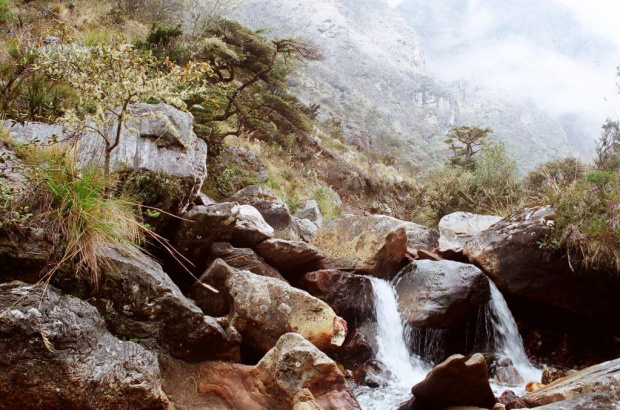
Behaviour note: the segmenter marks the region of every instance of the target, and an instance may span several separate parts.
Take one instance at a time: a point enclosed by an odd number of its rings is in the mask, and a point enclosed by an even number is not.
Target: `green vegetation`
[[[81,275],[90,275],[93,286],[97,286],[100,274],[106,263],[106,254],[110,249],[125,250],[138,247],[144,240],[144,228],[140,225],[136,206],[132,198],[115,195],[115,179],[108,175],[98,166],[87,166],[79,169],[72,152],[50,149],[42,150],[31,146],[20,150],[21,157],[27,167],[23,175],[27,178],[23,194],[14,199],[15,207],[28,206],[33,215],[27,222],[28,226],[42,228],[57,250],[56,261],[57,268],[66,263],[73,264],[77,273]]]

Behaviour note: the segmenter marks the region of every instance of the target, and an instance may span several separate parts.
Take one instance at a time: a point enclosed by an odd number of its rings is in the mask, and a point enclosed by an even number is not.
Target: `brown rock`
[[[290,332],[297,332],[321,350],[330,349],[343,345],[347,332],[346,322],[336,314],[328,305],[304,291],[294,288],[279,280],[258,276],[246,271],[234,270],[226,280],[226,287],[232,301],[231,324],[242,334],[244,343],[256,350],[265,352],[272,348],[283,334]]]
[[[541,383],[535,382],[528,382],[525,388],[526,392],[531,393],[535,392],[545,387],[545,385]]]
[[[300,275],[311,270],[320,269],[324,256],[319,249],[303,241],[291,241],[280,239],[271,239],[261,243],[255,248],[257,253],[267,261],[271,265],[281,272],[294,272],[295,276]]]
[[[417,224],[410,222],[405,222],[406,229],[407,243],[408,248],[415,251],[422,251],[424,250],[429,251],[434,249],[438,246],[438,241],[440,236],[438,231],[423,225]]]
[[[374,388],[387,386],[388,375],[389,371],[384,364],[376,360],[369,360],[354,370],[353,377],[356,383]]]
[[[615,395],[616,399],[620,399],[620,358],[593,366],[554,381],[550,384],[521,398],[528,408],[537,407],[566,400],[570,400],[580,395],[592,393],[611,393]]]
[[[569,374],[566,371],[552,367],[546,367],[543,371],[541,379],[542,384],[547,385],[559,379],[567,376]]]
[[[403,266],[407,250],[406,222],[397,219],[380,215],[375,215],[362,217],[350,215],[330,221],[321,228],[312,243],[324,252],[327,258],[326,267],[350,271],[355,273],[372,275],[383,278],[392,278]]]
[[[510,410],[515,409],[525,408],[524,403],[520,399],[514,392],[510,390],[506,390],[501,395],[498,400],[500,404],[504,405],[506,409]]]
[[[257,209],[249,205],[240,205],[231,241],[237,246],[246,247],[252,247],[274,236],[274,230],[271,226],[267,224],[263,217]]]
[[[493,407],[496,402],[487,377],[487,369],[484,357],[480,354],[476,354],[468,359],[461,355],[454,355],[435,367],[424,380],[413,387],[412,392],[415,398],[410,409],[423,409],[440,408],[452,406],[475,406],[489,409]]]
[[[240,270],[247,270],[258,275],[263,276],[270,277],[284,281],[286,281],[278,271],[269,265],[251,249],[243,248],[236,248],[229,244],[224,242],[213,243],[211,250],[211,257],[221,259],[229,265]]]
[[[164,384],[165,391],[177,407],[218,409],[222,408],[252,410],[272,409],[277,410],[302,409],[359,409],[359,405],[355,399],[344,377],[335,363],[298,334],[290,333],[282,336],[274,348],[254,367],[218,362],[206,362],[199,365],[188,365],[178,362],[169,362],[165,373],[167,378]],[[188,388],[188,380],[192,380],[192,385],[197,388]]]

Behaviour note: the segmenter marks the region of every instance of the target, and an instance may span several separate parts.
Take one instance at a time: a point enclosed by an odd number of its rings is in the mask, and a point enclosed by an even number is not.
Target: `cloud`
[[[431,2],[424,0],[409,0],[400,8],[413,16],[413,27],[419,27],[425,35],[428,69],[440,78],[448,82],[464,80],[501,90],[508,96],[532,101],[541,108],[554,115],[576,114],[600,125],[607,116],[617,117],[618,89],[616,85],[616,68],[620,63],[620,25],[616,23],[620,12],[620,0],[559,0],[551,1],[523,0],[514,3],[501,0],[438,0]]]

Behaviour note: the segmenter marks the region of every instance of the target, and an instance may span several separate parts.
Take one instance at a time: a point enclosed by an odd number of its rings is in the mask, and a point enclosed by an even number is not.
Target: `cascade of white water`
[[[386,387],[379,389],[360,387],[356,390],[357,399],[365,410],[378,409],[392,409],[397,407],[410,397],[410,388],[424,378],[429,369],[425,367],[421,360],[410,354],[405,341],[403,325],[398,310],[397,296],[392,285],[386,281],[376,278],[370,278],[373,288],[375,308],[377,323],[377,353],[376,358],[385,365],[389,373]]]
[[[493,327],[495,347],[496,352],[511,359],[514,366],[526,381],[540,381],[541,371],[533,366],[527,357],[517,325],[513,317],[503,296],[493,282],[489,280],[491,292],[491,299],[489,304],[490,312],[490,317]]]

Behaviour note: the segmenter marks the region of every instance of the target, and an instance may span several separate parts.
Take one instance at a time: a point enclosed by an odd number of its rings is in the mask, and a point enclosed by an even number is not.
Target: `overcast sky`
[[[498,1],[468,0],[467,6],[457,20],[453,15],[441,23],[444,27],[431,39],[426,39],[425,47],[429,50],[427,61],[429,71],[445,81],[454,81],[463,79],[490,87],[503,89],[516,98],[523,98],[535,101],[537,105],[553,114],[577,113],[590,119],[593,124],[601,124],[606,117],[620,118],[620,99],[616,85],[616,68],[620,63],[620,0],[540,0],[542,7],[530,2],[530,6],[548,12],[561,23],[565,18],[569,25],[567,33],[575,36],[575,50],[568,44],[569,53],[541,40],[546,34],[552,37],[558,33],[544,33],[544,16],[533,24],[533,29],[541,31],[533,33],[514,33],[514,27],[529,27],[528,22],[515,24],[507,30],[503,30],[505,25],[512,24],[511,17]],[[529,19],[528,2],[510,2],[511,7],[524,13],[514,18]],[[421,3],[426,8],[453,6],[464,1],[443,0],[430,3]],[[408,0],[387,0],[393,8]],[[563,6],[570,13],[562,15],[562,9],[551,7],[554,3]],[[560,36],[564,43],[573,41],[569,36]],[[605,39],[600,47],[596,40],[597,36]],[[424,24],[426,20],[422,17],[419,24]],[[561,25],[548,30],[565,27]],[[580,23],[582,27],[571,27]]]

